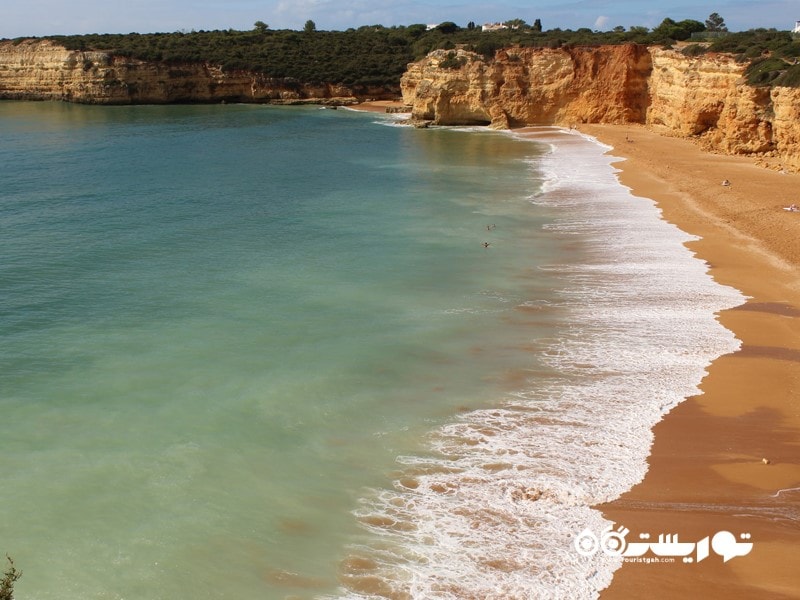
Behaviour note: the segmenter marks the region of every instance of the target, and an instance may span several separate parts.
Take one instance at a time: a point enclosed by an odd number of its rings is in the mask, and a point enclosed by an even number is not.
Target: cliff
[[[539,124],[572,125],[582,123],[633,123],[645,125],[662,134],[695,139],[705,149],[724,153],[757,155],[793,171],[800,170],[800,89],[751,87],[743,83],[744,66],[728,55],[710,54],[690,58],[677,51],[630,44],[604,47],[514,48],[499,51],[491,61],[465,50],[434,51],[421,61],[410,64],[400,83],[404,102],[412,107],[412,119],[447,125],[486,124],[502,128]],[[70,51],[46,39],[0,43],[0,99],[57,100],[97,104],[168,103],[189,102],[353,103],[364,98],[386,98],[395,95],[397,90],[354,88],[333,84],[311,85],[287,78],[272,78],[251,71],[224,71],[214,64],[148,62],[114,55],[106,52]]]
[[[651,70],[651,58],[645,46],[628,45],[568,49],[540,49],[524,48],[499,51],[493,61],[484,61],[480,55],[462,50],[450,51],[439,50],[410,66],[400,82],[404,101],[413,107],[412,114],[415,119],[432,121],[438,124],[490,124],[501,127],[535,124],[568,124],[578,122],[641,122],[645,118],[647,81]]]
[[[385,89],[354,89],[334,84],[307,84],[288,78],[270,78],[262,74],[245,71],[223,72],[219,66],[210,64],[171,64],[143,61],[101,52],[67,50],[48,40],[28,40],[20,43],[0,42],[0,99],[39,100],[58,100],[94,104],[121,104],[237,101],[247,102],[296,103],[306,101],[346,104],[356,102],[358,97],[380,97],[388,95]]]
[[[412,118],[446,125],[489,124],[500,128],[539,124],[571,125],[581,123],[641,123],[662,134],[696,139],[704,149],[730,154],[746,154],[774,158],[789,170],[800,170],[800,90],[792,88],[764,88],[747,86],[743,80],[744,66],[728,55],[710,54],[690,58],[677,51],[633,45],[590,48],[521,48],[499,51],[492,61],[465,50],[436,51],[408,68],[400,83],[404,102],[412,107]]]

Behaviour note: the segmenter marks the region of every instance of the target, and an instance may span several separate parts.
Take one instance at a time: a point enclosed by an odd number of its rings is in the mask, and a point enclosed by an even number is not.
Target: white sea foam
[[[480,599],[593,598],[607,585],[622,559],[599,553],[587,558],[574,551],[573,538],[586,528],[600,532],[609,524],[592,506],[616,498],[643,478],[652,439],[651,427],[670,409],[697,390],[711,360],[738,348],[739,342],[715,319],[714,312],[740,304],[745,299],[738,291],[718,285],[708,276],[706,266],[683,245],[693,238],[662,220],[653,202],[634,197],[618,183],[607,147],[574,133],[544,127],[532,136],[551,147],[552,152],[531,164],[539,179],[547,173],[542,193],[532,199],[533,204],[546,206],[560,217],[547,227],[549,235],[575,238],[586,260],[580,263],[544,266],[562,280],[558,306],[567,316],[557,338],[546,343],[542,360],[554,373],[533,379],[492,408],[473,411],[431,433],[431,455],[400,457],[401,470],[393,489],[377,490],[366,497],[356,513],[367,530],[362,546],[353,548],[342,574],[346,584],[342,598]],[[533,297],[520,303],[527,306],[540,304]]]

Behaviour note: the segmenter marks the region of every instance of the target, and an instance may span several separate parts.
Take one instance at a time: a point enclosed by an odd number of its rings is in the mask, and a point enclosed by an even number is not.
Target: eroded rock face
[[[640,123],[666,135],[696,139],[705,149],[730,154],[751,154],[778,157],[786,168],[800,170],[800,90],[785,88],[754,88],[743,83],[744,66],[728,55],[710,54],[690,58],[677,51],[630,45],[592,48],[512,49],[500,51],[489,62],[479,55],[462,50],[448,51],[439,50],[409,67],[401,82],[404,102],[412,106],[413,118],[444,125],[487,124],[500,128],[525,125],[572,125],[582,123]]]
[[[761,153],[775,150],[772,129],[767,108],[771,103],[769,89],[751,87],[743,83],[744,66],[728,55],[710,54],[692,58],[675,51],[652,49],[653,71],[649,87],[650,104],[645,123],[654,129],[670,135],[686,137],[698,136],[702,145],[707,149],[730,153]]]
[[[70,51],[47,40],[29,40],[16,44],[9,42],[0,43],[0,99],[59,100],[95,104],[114,104],[234,101],[239,102],[276,102],[329,101],[341,104],[356,102],[358,96],[391,97],[397,90],[375,89],[355,89],[333,84],[310,85],[288,78],[272,78],[246,71],[223,72],[219,66],[208,64],[175,64],[152,63],[113,55],[103,52]]]
[[[771,89],[770,95],[772,110],[772,117],[771,121],[772,137],[776,153],[787,169],[796,172],[800,171],[800,89],[792,88],[778,88]]]
[[[517,48],[499,51],[493,61],[486,61],[479,55],[462,50],[452,51],[436,50],[423,60],[410,66],[400,82],[405,103],[412,105],[414,118],[434,121],[439,124],[470,124],[483,123],[501,127],[529,124],[571,124],[583,122],[606,123],[641,122],[645,117],[647,80],[651,70],[651,57],[644,46],[627,45],[592,48],[550,49]],[[462,63],[461,68],[446,68],[441,65]]]

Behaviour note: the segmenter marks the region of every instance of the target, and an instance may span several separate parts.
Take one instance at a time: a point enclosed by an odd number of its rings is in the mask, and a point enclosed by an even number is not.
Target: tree
[[[470,21],[467,25],[467,30],[469,31],[473,31],[476,27],[474,21]]]
[[[516,18],[518,19],[512,19],[505,22],[503,24],[512,29],[522,29],[526,27],[527,23],[522,19]]]
[[[417,39],[421,37],[426,33],[427,27],[425,24],[413,24],[406,27],[406,31],[409,36],[413,39]]]
[[[456,32],[460,30],[459,26],[452,22],[444,22],[440,24],[435,28],[444,34],[451,34]]]
[[[656,35],[661,36],[672,38],[674,39],[673,33],[675,29],[676,22],[670,18],[665,18],[660,25],[653,29],[653,33]]]
[[[724,22],[724,19],[717,13],[715,12],[710,14],[708,18],[705,22],[706,29],[710,32],[723,32],[728,31],[727,27]]]
[[[307,20],[304,26],[304,31],[307,33],[311,33],[315,31],[316,31],[316,25],[314,21],[309,19],[310,20]]]
[[[681,41],[689,39],[692,33],[697,32],[704,31],[705,27],[702,23],[692,20],[684,20],[680,22],[676,22],[669,18],[665,18],[659,26],[653,29],[653,33],[657,36],[674,40]]]
[[[259,20],[255,22],[254,27],[255,30],[260,33],[264,33],[268,30],[269,26],[265,23],[264,22]]]
[[[689,19],[685,19],[677,23],[676,26],[683,31],[687,36],[683,39],[688,39],[693,33],[697,33],[702,32],[706,30],[706,26],[702,23],[698,21]]]
[[[537,32],[541,32],[542,30],[542,25],[541,21],[538,17],[537,20],[536,18],[532,27],[533,31]]]

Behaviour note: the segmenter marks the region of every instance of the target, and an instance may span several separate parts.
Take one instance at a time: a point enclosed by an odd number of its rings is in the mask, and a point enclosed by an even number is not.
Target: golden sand
[[[599,507],[608,518],[630,529],[629,541],[640,533],[678,534],[681,541],[697,541],[724,529],[738,535],[748,533],[753,546],[749,554],[725,561],[713,552],[703,562],[663,564],[625,563],[600,599],[605,600],[640,598],[800,598],[800,570],[796,552],[800,546],[800,490],[800,482],[800,212],[788,212],[783,207],[800,202],[800,177],[757,166],[752,159],[703,153],[690,141],[660,136],[640,126],[584,125],[580,129],[614,148],[609,153],[626,159],[614,165],[622,169],[620,180],[638,196],[656,200],[666,220],[703,239],[687,245],[710,266],[710,274],[720,283],[733,286],[751,298],[745,305],[719,314],[720,321],[742,341],[742,350],[715,360],[701,386],[703,393],[680,404],[654,428],[655,439],[645,480],[618,500]]]

